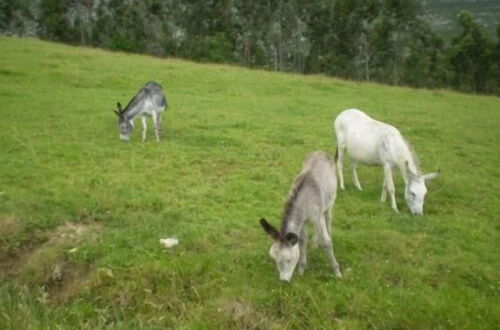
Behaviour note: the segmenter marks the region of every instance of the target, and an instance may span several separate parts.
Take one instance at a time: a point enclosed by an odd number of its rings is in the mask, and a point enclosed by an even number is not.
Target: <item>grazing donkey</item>
[[[299,274],[302,275],[306,267],[307,261],[306,256],[307,234],[305,228],[306,220],[311,220],[314,226],[315,238],[320,237],[322,246],[328,255],[331,266],[336,276],[340,278],[341,273],[333,252],[331,237],[331,223],[332,209],[336,196],[337,183],[335,174],[334,163],[327,154],[321,151],[316,151],[309,155],[304,162],[302,170],[295,180],[290,190],[283,217],[280,232],[264,219],[260,219],[261,226],[275,241],[270,250],[270,255],[275,261],[279,271],[280,280],[290,281],[297,263]]]
[[[119,118],[118,122],[119,128],[119,136],[121,140],[128,141],[133,130],[135,117],[141,116],[142,125],[143,129],[142,134],[142,140],[144,141],[146,137],[146,116],[151,116],[153,121],[156,139],[159,143],[159,136],[161,128],[161,114],[168,106],[166,98],[161,85],[153,81],[148,81],[132,99],[123,110],[119,101],[117,104],[117,110],[114,111]]]
[[[344,189],[343,170],[343,158],[346,150],[350,157],[350,163],[354,183],[358,190],[362,190],[357,174],[356,168],[358,163],[374,166],[382,166],[384,170],[384,178],[381,199],[385,203],[388,191],[391,198],[391,204],[394,211],[398,212],[395,197],[395,189],[392,174],[392,168],[398,167],[405,183],[405,198],[409,209],[412,215],[422,215],[425,195],[427,191],[425,182],[438,176],[439,172],[422,175],[419,170],[416,159],[409,145],[395,127],[373,119],[358,109],[347,109],[340,113],[334,121],[334,128],[337,139],[337,167],[341,189]]]

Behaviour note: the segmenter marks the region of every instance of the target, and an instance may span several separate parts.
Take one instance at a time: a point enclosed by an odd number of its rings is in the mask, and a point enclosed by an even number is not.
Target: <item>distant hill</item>
[[[458,33],[457,16],[460,11],[464,10],[470,12],[478,22],[484,26],[488,33],[492,36],[496,36],[496,26],[500,19],[500,0],[424,0],[428,20],[433,26],[437,32],[447,39],[451,38]]]

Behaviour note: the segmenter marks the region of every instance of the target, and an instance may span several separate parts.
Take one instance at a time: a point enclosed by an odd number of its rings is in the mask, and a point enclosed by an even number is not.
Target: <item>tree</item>
[[[493,55],[493,44],[489,39],[483,27],[476,23],[470,13],[464,11],[460,13],[458,22],[462,32],[452,40],[449,54],[454,73],[452,84],[457,88],[475,92],[484,92],[488,91],[488,82],[490,78]]]
[[[76,27],[78,24],[78,28],[80,36],[80,44],[85,45],[93,45],[93,25],[96,18],[96,10],[99,0],[73,0],[68,9],[67,14],[69,22],[72,27]]]
[[[41,29],[40,33],[42,37],[52,40],[72,43],[77,39],[74,32],[75,32],[70,23],[67,15],[68,9],[70,6],[70,0],[40,0],[40,9],[39,24]]]
[[[40,28],[38,19],[40,12],[40,8],[39,3],[29,0],[20,0],[16,1],[6,0],[0,0],[0,33],[18,36],[36,36],[40,34]]]
[[[500,23],[498,23],[496,27],[496,43],[493,55],[491,75],[492,76],[491,83],[491,89],[495,94],[500,95]]]
[[[421,20],[411,26],[412,31],[412,38],[408,48],[408,54],[404,63],[404,74],[402,77],[402,82],[408,85],[418,87],[425,87],[423,86],[434,87],[441,86],[445,81],[445,72],[446,60],[444,56],[444,41],[435,33],[431,29],[427,24],[422,24]]]

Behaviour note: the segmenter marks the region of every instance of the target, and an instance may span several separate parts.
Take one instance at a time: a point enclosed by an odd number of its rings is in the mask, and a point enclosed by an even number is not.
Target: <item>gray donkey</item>
[[[315,232],[314,239],[320,238],[321,245],[328,255],[329,262],[337,278],[341,277],[340,269],[333,252],[331,237],[331,224],[332,208],[336,197],[337,183],[335,172],[335,165],[327,154],[321,151],[315,151],[307,157],[303,164],[303,168],[291,187],[285,208],[280,231],[276,229],[263,218],[260,221],[261,226],[275,241],[270,250],[270,257],[275,260],[279,272],[280,280],[290,281],[297,263],[299,275],[302,275],[306,267],[307,261],[306,255],[307,237],[305,226],[307,220],[312,221]]]
[[[159,136],[161,128],[162,113],[168,106],[166,98],[161,85],[153,81],[148,81],[131,100],[123,110],[119,101],[117,104],[117,110],[114,111],[119,118],[118,122],[119,128],[119,136],[122,141],[129,141],[134,125],[133,121],[137,116],[141,116],[141,120],[143,129],[142,134],[142,140],[144,141],[146,137],[146,116],[151,116],[153,121],[156,139],[159,143]]]

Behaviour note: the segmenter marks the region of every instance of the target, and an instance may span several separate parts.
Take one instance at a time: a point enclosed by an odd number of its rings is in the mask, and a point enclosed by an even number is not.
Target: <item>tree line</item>
[[[321,73],[348,79],[380,82],[388,84],[430,88],[447,87],[466,92],[500,94],[500,23],[496,27],[496,42],[488,35],[483,27],[467,12],[460,12],[458,19],[459,29],[450,42],[445,42],[432,28],[426,20],[422,0],[159,0],[0,0],[0,33],[9,35],[33,36],[56,41],[159,56],[173,56],[202,61],[234,64],[271,70],[309,74]]]

